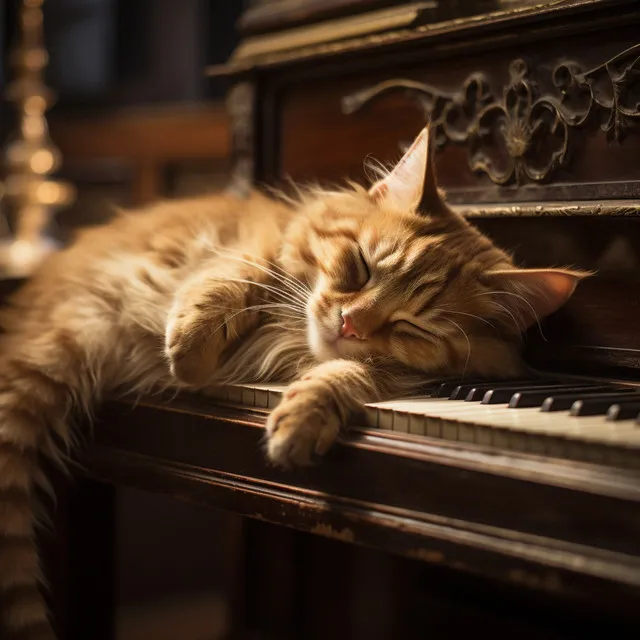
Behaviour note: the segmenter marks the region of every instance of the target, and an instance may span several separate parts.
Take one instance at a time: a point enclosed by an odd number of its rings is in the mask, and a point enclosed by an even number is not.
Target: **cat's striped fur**
[[[367,190],[353,186],[337,192],[309,191],[292,204],[269,200],[257,193],[242,201],[226,195],[182,202],[162,203],[137,213],[123,214],[105,227],[84,232],[73,245],[50,258],[3,311],[0,346],[0,637],[33,640],[54,637],[39,589],[41,576],[34,540],[36,488],[48,488],[37,462],[42,455],[62,462],[74,443],[73,414],[88,414],[106,392],[148,393],[157,388],[205,387],[214,383],[277,380],[292,384],[267,424],[267,455],[279,465],[307,464],[315,454],[325,453],[352,411],[364,402],[414,391],[428,376],[473,373],[512,375],[520,371],[519,332],[537,319],[551,313],[569,297],[580,274],[560,270],[516,271],[509,257],[447,207],[434,185],[426,129],[394,170]]]

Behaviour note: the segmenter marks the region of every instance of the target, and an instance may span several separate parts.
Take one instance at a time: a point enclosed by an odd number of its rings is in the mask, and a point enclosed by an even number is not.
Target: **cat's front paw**
[[[168,359],[172,375],[184,383],[196,385],[205,383],[215,370],[217,363],[226,344],[226,337],[223,326],[215,326],[216,322],[220,325],[225,319],[213,318],[202,313],[198,313],[196,309],[184,308],[172,314],[167,325],[165,339],[165,353]]]
[[[266,426],[268,439],[267,446],[268,457],[273,463],[287,468],[296,465],[309,465],[315,456],[325,454],[337,438],[342,424],[330,386],[321,380],[307,379],[292,384],[285,393],[281,402],[270,414]]]

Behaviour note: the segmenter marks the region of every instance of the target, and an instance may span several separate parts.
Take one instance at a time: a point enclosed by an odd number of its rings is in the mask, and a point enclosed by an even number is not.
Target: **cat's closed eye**
[[[405,319],[401,320],[398,320],[392,323],[394,330],[398,333],[410,336],[423,338],[428,337],[432,337],[436,334],[417,324]]]
[[[345,268],[342,279],[340,283],[340,288],[345,291],[358,291],[364,287],[370,279],[371,273],[367,262],[360,246],[356,244],[352,246],[344,257],[345,263]]]

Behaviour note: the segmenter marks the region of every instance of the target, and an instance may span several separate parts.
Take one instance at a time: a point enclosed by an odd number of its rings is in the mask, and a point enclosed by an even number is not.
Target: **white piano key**
[[[459,439],[461,431],[455,423],[465,423],[464,439],[468,441],[468,430],[476,426],[482,426],[494,429],[490,444],[497,446],[506,446],[509,437],[502,430],[541,437],[554,436],[572,440],[582,440],[631,446],[640,446],[640,429],[631,420],[612,423],[606,421],[604,416],[582,417],[574,417],[565,412],[549,413],[541,412],[538,408],[512,409],[504,405],[484,405],[429,398],[376,404],[381,412],[399,410],[423,414],[429,418],[428,424],[432,424],[436,418],[441,420],[441,434],[433,434],[434,429],[427,435],[436,435],[450,439]],[[523,441],[515,440],[517,448],[526,447]],[[486,433],[480,437],[480,443],[486,443],[487,437]]]
[[[567,411],[550,413],[542,412],[537,408],[512,409],[505,405],[482,405],[477,402],[465,402],[425,396],[407,398],[369,404],[365,408],[369,426],[398,432],[472,443],[509,450],[598,462],[614,461],[637,465],[637,451],[640,447],[640,426],[633,420],[610,422],[603,416],[573,417]],[[286,385],[255,385],[234,385],[214,391],[217,398],[258,408],[274,408],[280,401]]]
[[[243,405],[254,407],[255,405],[255,388],[248,386],[242,386],[241,399]]]
[[[420,435],[426,435],[426,422],[425,417],[417,414],[409,414],[409,433]]]
[[[268,408],[268,390],[260,389],[255,389],[255,406],[258,408]]]
[[[474,426],[468,423],[463,422],[459,424],[458,431],[458,440],[462,442],[467,442],[474,443]]]
[[[378,424],[381,429],[393,430],[393,412],[387,411],[385,412],[379,412]]]
[[[378,410],[374,407],[366,406],[365,409],[365,414],[368,426],[373,427],[379,427],[379,414]]]
[[[257,408],[270,408],[269,400],[269,396],[271,393],[278,392],[278,396],[280,397],[283,390],[287,388],[283,384],[279,387],[274,387],[274,385],[262,384],[252,384],[251,386],[254,391],[254,406]]]
[[[392,427],[394,431],[409,433],[409,414],[404,412],[394,412],[393,415]]]
[[[241,386],[237,385],[229,385],[229,394],[228,398],[230,402],[239,403],[241,404],[243,400],[243,390]]]
[[[436,416],[432,416],[424,415],[425,423],[425,435],[432,437],[441,437],[442,429],[442,420]]]

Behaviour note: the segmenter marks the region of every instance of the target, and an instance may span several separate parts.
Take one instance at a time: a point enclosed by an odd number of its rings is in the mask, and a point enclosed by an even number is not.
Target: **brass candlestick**
[[[48,56],[44,45],[42,0],[22,0],[20,11],[20,31],[17,45],[12,53],[11,61],[16,77],[8,87],[6,98],[17,106],[18,120],[17,128],[9,137],[3,155],[5,171],[4,195],[13,224],[13,235],[0,244],[0,270],[4,277],[27,277],[49,252],[56,248],[55,242],[47,234],[47,228],[55,210],[70,205],[75,197],[75,191],[70,184],[49,178],[61,165],[60,153],[49,137],[45,113],[54,100],[53,92],[44,85],[43,74],[48,62]]]

